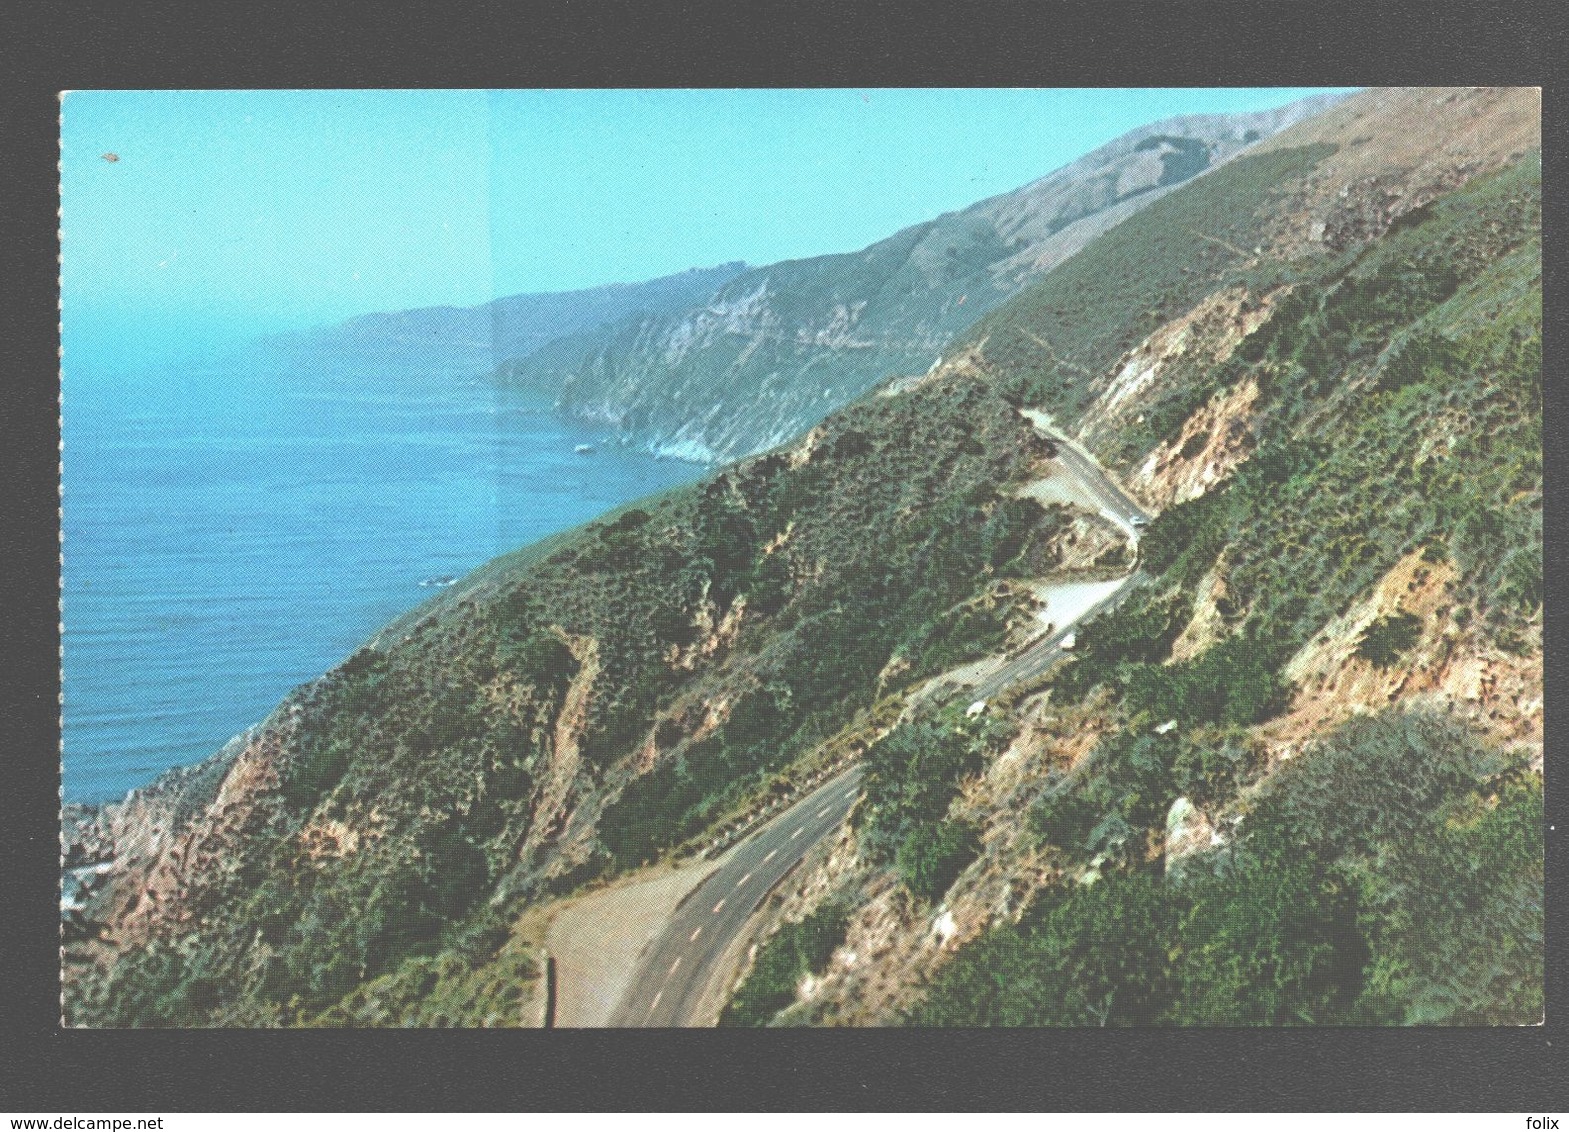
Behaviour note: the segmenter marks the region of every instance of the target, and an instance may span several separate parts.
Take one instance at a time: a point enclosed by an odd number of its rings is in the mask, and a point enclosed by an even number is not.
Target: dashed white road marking
[[[689,942],[695,941],[701,933],[703,927],[699,926],[690,934]]]
[[[853,799],[858,794],[858,790],[851,790],[842,795],[846,799]]]
[[[800,826],[791,835],[791,839],[793,840],[801,835],[805,830],[806,826]]]
[[[831,807],[826,805],[817,812],[817,816],[821,817],[827,814]]]
[[[750,872],[746,874],[736,883],[735,888],[738,889],[748,881],[752,875]]]
[[[672,964],[668,972],[673,975],[679,967],[682,961],[682,957],[678,956]]]
[[[772,850],[763,858],[761,863],[765,864],[777,853],[777,849]]]
[[[662,997],[662,990],[655,994],[650,1007],[650,1012],[656,1009]]]
[[[725,903],[725,899],[721,898],[714,906],[712,910],[712,914],[718,914],[722,909]]]

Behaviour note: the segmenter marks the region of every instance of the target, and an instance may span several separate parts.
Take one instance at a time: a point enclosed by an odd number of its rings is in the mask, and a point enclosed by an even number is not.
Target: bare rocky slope
[[[828,767],[861,760],[865,793],[849,825],[782,888],[723,1020],[732,1023],[995,1025],[1525,1023],[1541,1015],[1541,354],[1539,98],[1535,91],[1368,91],[1162,196],[992,311],[942,365],[846,405],[795,442],[492,563],[394,624],[200,769],[172,775],[116,805],[71,815],[69,861],[106,866],[67,933],[66,1021],[82,1025],[519,1024],[535,973],[530,926],[561,896],[705,845]],[[1045,581],[1083,575],[1090,557],[1122,553],[1082,510],[1029,497],[1056,457],[1027,414],[1051,413],[1158,514],[1137,548],[1146,585],[1081,631],[1072,659],[969,716],[963,702],[910,702],[930,678],[1017,645]]]

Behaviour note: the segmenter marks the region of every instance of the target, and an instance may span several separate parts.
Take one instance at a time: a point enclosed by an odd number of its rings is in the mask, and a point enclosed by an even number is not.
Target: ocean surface
[[[439,592],[436,580],[460,575],[501,553],[589,519],[618,504],[699,477],[702,468],[607,444],[600,432],[566,423],[486,381],[473,365],[432,358],[349,356],[254,345],[131,361],[111,342],[73,347],[68,336],[62,379],[63,797],[68,801],[100,801],[121,796],[173,766],[199,762],[270,711],[287,691],[334,665],[395,616]]]

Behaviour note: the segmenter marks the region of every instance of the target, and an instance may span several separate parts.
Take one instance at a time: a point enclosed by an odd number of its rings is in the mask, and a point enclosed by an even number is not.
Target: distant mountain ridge
[[[517,294],[472,307],[437,306],[362,315],[338,324],[274,338],[286,346],[349,348],[357,352],[426,353],[452,364],[467,364],[480,373],[489,373],[499,361],[526,357],[550,341],[634,316],[653,316],[685,309],[706,299],[747,267],[743,262],[735,261],[711,267],[698,268],[637,283],[617,283],[573,291]]]
[[[955,335],[1110,228],[1186,181],[1337,101],[1331,94],[1256,113],[1178,117],[1144,126],[1013,192],[903,230],[860,251],[751,268],[730,278],[709,298],[677,313],[637,315],[566,335],[502,366],[501,379],[549,397],[565,416],[608,424],[658,453],[700,460],[731,459],[784,442],[890,376],[925,372]]]

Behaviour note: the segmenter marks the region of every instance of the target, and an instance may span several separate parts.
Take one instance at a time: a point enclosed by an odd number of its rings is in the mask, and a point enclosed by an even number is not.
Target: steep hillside
[[[1242,149],[1326,107],[1333,98],[1316,98],[1257,114],[1184,117],[1144,127],[1023,188],[910,228],[859,252],[752,268],[733,279],[708,302],[667,318],[631,318],[603,329],[566,337],[502,370],[505,379],[550,397],[568,415],[607,423],[655,450],[693,459],[728,459],[783,443],[891,374],[923,373],[955,335],[1030,281],[1064,261],[1104,231],[1197,175],[1222,165]]]
[[[68,930],[64,1008],[72,1025],[524,1024],[537,975],[534,927],[560,893],[714,843],[830,767],[861,761],[864,795],[843,834],[822,844],[777,893],[724,1020],[741,1024],[1530,1023],[1542,1006],[1541,192],[1533,91],[1395,91],[1348,99],[1340,127],[1309,123],[1169,193],[996,310],[942,366],[840,408],[800,440],[492,563],[393,625],[203,767],[174,774],[118,805],[71,815],[69,862],[106,865]],[[1141,582],[1121,605],[1080,627],[1071,659],[975,708],[933,682],[1042,632],[1041,584],[1121,560],[1120,535],[1098,515],[1030,495],[1066,459],[1037,426],[1044,409],[1099,454],[1158,515],[1137,542]],[[1351,186],[1375,175],[1396,195],[1371,221],[1340,230],[1324,218],[1366,212]],[[1355,122],[1355,166],[1336,139]],[[1425,105],[1429,130],[1413,140],[1408,122]]]
[[[736,1021],[833,1024],[1002,1025],[1533,1023],[1542,1011],[1541,297],[1539,160],[1532,152],[1412,210],[1379,234],[1293,262],[1291,290],[1218,349],[1210,298],[1158,329],[1134,353],[1204,380],[1190,412],[1144,433],[1134,481],[1166,506],[1140,547],[1148,586],[1115,613],[1083,626],[1075,659],[973,723],[955,707],[908,723],[871,750],[860,820],[785,897],[737,1001],[771,1004]],[[764,985],[828,908],[834,930],[769,998]],[[1132,425],[1165,398],[1158,374],[1130,389],[1122,413]],[[1186,339],[1202,363],[1171,348]]]
[[[481,375],[491,373],[500,360],[524,358],[556,339],[592,330],[631,316],[657,316],[684,310],[707,299],[746,268],[743,263],[735,262],[631,284],[616,284],[570,292],[513,295],[472,307],[444,306],[362,315],[335,326],[275,337],[275,344],[288,348],[344,352],[364,356],[413,357]]]

